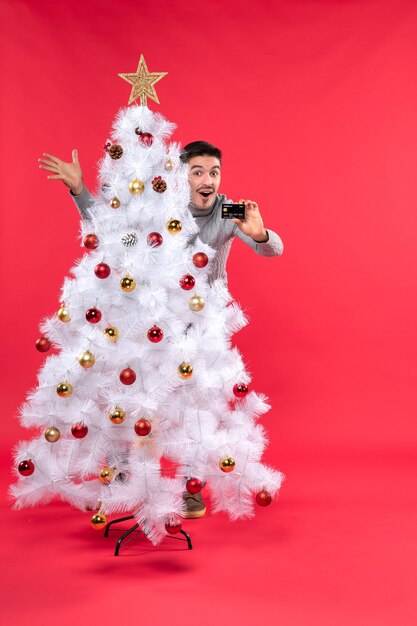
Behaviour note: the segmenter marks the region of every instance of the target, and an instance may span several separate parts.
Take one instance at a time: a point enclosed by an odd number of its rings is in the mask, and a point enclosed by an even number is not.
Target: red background
[[[56,309],[62,279],[80,253],[77,212],[61,183],[47,181],[36,160],[45,150],[66,159],[77,146],[88,186],[94,190],[97,163],[117,109],[127,104],[130,88],[116,74],[135,71],[142,52],[150,70],[170,72],[156,87],[162,105],[149,104],[179,125],[174,138],[184,143],[202,138],[220,146],[224,152],[223,191],[232,197],[257,199],[266,225],[280,233],[286,250],[281,258],[260,258],[237,240],[228,264],[231,292],[251,316],[251,323],[235,339],[254,375],[254,387],[269,396],[274,409],[263,419],[271,438],[265,459],[288,475],[278,501],[249,522],[232,524],[220,515],[188,524],[196,547],[189,554],[164,544],[155,551],[140,541],[130,544],[118,560],[111,556],[113,546],[89,528],[88,517],[62,503],[13,513],[2,496],[3,554],[10,558],[2,586],[8,593],[1,610],[16,623],[89,623],[133,619],[158,623],[210,625],[226,619],[244,625],[271,619],[282,625],[415,624],[416,502],[416,207],[417,5],[413,0],[209,2],[155,1],[2,2],[1,25],[2,86],[1,90],[2,196],[1,282],[2,288],[2,494],[9,484],[10,449],[25,433],[14,418],[44,358],[33,349],[39,320]]]

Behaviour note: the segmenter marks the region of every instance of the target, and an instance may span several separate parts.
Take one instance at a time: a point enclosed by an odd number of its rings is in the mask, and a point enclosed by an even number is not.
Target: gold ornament
[[[197,295],[193,295],[189,300],[189,306],[191,310],[196,311],[200,311],[204,308],[205,304],[203,297]]]
[[[182,226],[181,222],[177,219],[170,219],[167,224],[166,226],[168,231],[172,234],[176,234],[180,232],[182,230]]]
[[[165,164],[165,170],[167,171],[171,171],[173,169],[174,165],[173,161],[169,158],[168,158]]]
[[[102,469],[99,476],[100,481],[105,484],[109,484],[112,480],[114,476],[114,470],[110,466],[106,466],[102,468]]]
[[[145,186],[143,182],[138,179],[133,179],[129,184],[129,189],[132,194],[137,195],[143,193]]]
[[[219,463],[220,468],[223,472],[227,473],[232,472],[235,468],[235,460],[231,457],[224,457]]]
[[[181,378],[186,379],[191,377],[193,372],[193,368],[191,364],[184,362],[180,364],[178,368],[178,372]]]
[[[62,382],[57,385],[56,390],[57,394],[61,397],[65,397],[64,398],[68,397],[72,394],[73,390],[72,385],[66,382]]]
[[[109,418],[112,423],[115,424],[119,424],[123,422],[125,418],[125,412],[121,407],[117,406],[109,413]]]
[[[95,358],[93,354],[89,351],[88,350],[82,354],[78,359],[78,360],[80,364],[83,368],[87,369],[91,367],[95,364]]]
[[[103,528],[107,525],[107,519],[105,515],[101,513],[95,513],[91,518],[90,522],[93,528],[97,530],[101,530]]]
[[[53,443],[59,440],[61,435],[59,429],[53,426],[45,430],[44,434],[45,438],[48,442]]]
[[[120,200],[116,197],[114,197],[110,202],[110,206],[115,209],[120,207]]]
[[[71,318],[68,309],[64,306],[66,305],[62,305],[59,309],[57,315],[59,319],[63,322],[69,322]]]
[[[130,104],[140,97],[140,102],[142,106],[147,106],[147,99],[148,97],[158,103],[159,101],[154,85],[165,76],[167,75],[167,72],[149,72],[143,55],[142,53],[141,55],[136,73],[122,73],[117,75],[132,85],[132,88],[128,104]]]
[[[129,292],[133,291],[136,287],[137,283],[135,279],[132,277],[128,275],[127,275],[121,279],[120,282],[121,287],[123,291]]]
[[[118,329],[115,327],[109,326],[111,327],[107,327],[104,331],[104,333],[109,340],[115,343],[118,339],[119,333],[118,334]]]

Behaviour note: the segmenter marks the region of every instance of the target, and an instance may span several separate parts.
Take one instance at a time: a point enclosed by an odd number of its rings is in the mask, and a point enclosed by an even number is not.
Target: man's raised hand
[[[40,163],[39,168],[53,173],[47,177],[50,180],[62,180],[65,185],[69,187],[72,192],[76,195],[82,194],[84,187],[82,172],[78,158],[78,152],[75,148],[72,152],[72,162],[65,162],[53,155],[45,153],[42,154],[43,158],[38,159],[39,163]]]
[[[244,200],[240,199],[239,204],[245,204],[245,219],[241,220],[234,217],[232,221],[237,224],[238,228],[245,234],[249,236],[257,242],[264,242],[268,241],[269,236],[263,224],[263,222],[257,203],[250,200]]]

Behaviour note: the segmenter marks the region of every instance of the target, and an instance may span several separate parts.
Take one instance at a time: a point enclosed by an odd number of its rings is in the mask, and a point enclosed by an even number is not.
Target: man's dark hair
[[[191,158],[198,156],[212,156],[218,158],[221,164],[222,154],[220,149],[205,141],[201,141],[192,142],[186,145],[183,149],[180,156],[180,160],[184,163],[188,163]]]

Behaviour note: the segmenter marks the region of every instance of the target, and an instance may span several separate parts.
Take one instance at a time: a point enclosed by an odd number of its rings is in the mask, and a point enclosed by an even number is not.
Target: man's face
[[[221,176],[221,167],[219,158],[205,155],[193,157],[188,161],[189,171],[188,178],[191,189],[191,203],[197,209],[204,210],[210,208],[214,201],[220,184]]]

